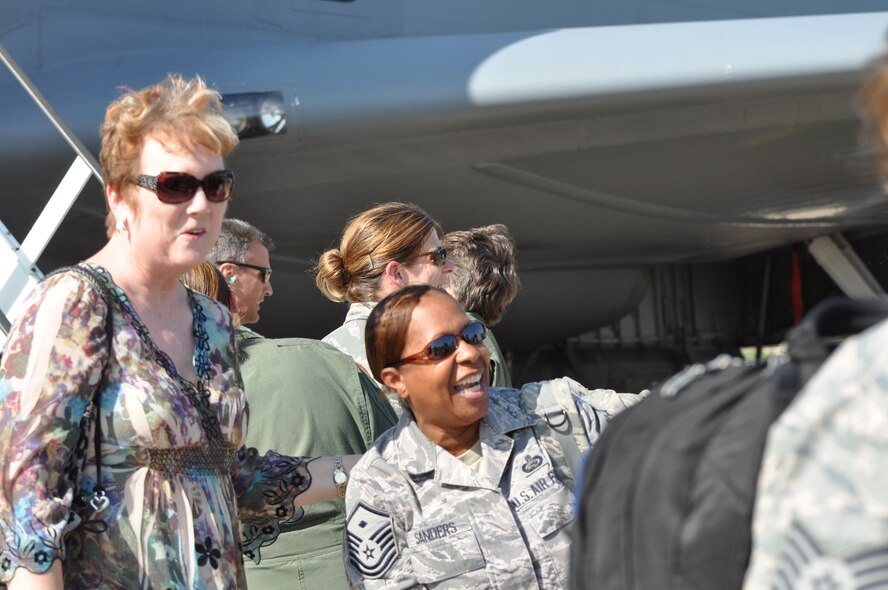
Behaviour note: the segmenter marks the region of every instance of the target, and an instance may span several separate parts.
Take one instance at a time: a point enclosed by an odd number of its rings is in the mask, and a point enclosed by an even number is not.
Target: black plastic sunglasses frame
[[[445,334],[428,343],[422,351],[386,365],[386,367],[395,367],[405,364],[427,361],[441,361],[453,355],[459,349],[459,339],[471,345],[480,345],[486,337],[487,329],[483,322],[477,321],[470,323],[463,328],[459,334]],[[480,334],[467,334],[470,330],[474,330],[480,325]]]
[[[262,273],[262,279],[265,284],[269,283],[272,275],[272,268],[231,260],[220,260],[214,262],[217,266],[225,263],[232,264],[237,266],[249,268],[261,271]]]
[[[444,246],[440,246],[432,251],[420,253],[417,257],[427,257],[431,259],[433,263],[437,266],[444,266],[447,261],[447,250]]]
[[[180,172],[162,172],[157,175],[139,175],[133,181],[136,185],[154,192],[160,201],[169,204],[180,204],[191,200],[197,192],[198,188],[202,188],[206,197],[210,202],[219,203],[230,199],[232,194],[235,176],[231,170],[225,169],[208,174],[201,180],[188,173]],[[225,187],[220,194],[219,189]]]

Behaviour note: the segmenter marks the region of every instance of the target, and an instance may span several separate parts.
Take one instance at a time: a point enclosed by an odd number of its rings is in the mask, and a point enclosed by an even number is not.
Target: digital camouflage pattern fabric
[[[574,494],[556,475],[554,461],[564,461],[564,456],[551,454],[534,429],[540,418],[525,411],[520,390],[491,388],[489,412],[479,425],[483,464],[479,473],[425,437],[409,411],[404,414],[395,428],[383,434],[353,470],[345,502],[348,516],[346,544],[349,583],[358,588],[405,588],[428,585],[452,588],[566,588],[569,530],[574,514]],[[600,423],[594,408],[578,396],[574,400],[587,425]]]
[[[351,303],[344,322],[344,324],[323,338],[323,341],[333,346],[353,358],[369,376],[370,372],[365,346],[365,328],[369,316],[376,304],[373,302]]]

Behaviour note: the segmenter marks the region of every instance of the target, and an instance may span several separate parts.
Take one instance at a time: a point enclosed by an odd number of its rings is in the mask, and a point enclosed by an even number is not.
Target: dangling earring
[[[234,276],[232,276],[228,278],[228,282],[232,284],[236,282],[236,277]]]
[[[118,219],[116,222],[115,229],[117,233],[121,235],[125,235],[126,231],[123,221]]]

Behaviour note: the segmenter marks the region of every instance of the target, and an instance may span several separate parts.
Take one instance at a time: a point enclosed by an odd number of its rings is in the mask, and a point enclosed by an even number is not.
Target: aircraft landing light
[[[286,132],[287,126],[286,110],[284,106],[283,96],[282,92],[255,92],[251,93],[226,94],[222,96],[224,114],[241,139],[282,134]]]

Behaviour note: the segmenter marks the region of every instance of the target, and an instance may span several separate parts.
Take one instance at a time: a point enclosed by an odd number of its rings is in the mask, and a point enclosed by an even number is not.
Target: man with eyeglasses
[[[266,338],[244,325],[258,322],[260,305],[265,297],[271,295],[269,251],[273,249],[273,242],[267,234],[242,220],[226,219],[220,237],[210,256],[235,292],[241,325],[236,330],[240,366],[246,397],[250,407],[250,425],[246,443],[264,452],[269,449],[298,456],[326,456],[364,453],[381,433],[395,425],[397,418],[389,404],[379,394],[378,387],[358,366],[351,357],[320,341],[302,338]],[[347,586],[343,557],[344,500],[340,499],[306,507],[304,517],[296,524],[284,528],[276,542],[263,548],[261,564],[246,563],[246,577],[251,588],[288,590],[301,583],[301,587],[345,590]],[[348,475],[343,468],[333,474],[343,496]]]
[[[273,294],[269,253],[275,246],[268,235],[246,222],[238,219],[224,219],[219,239],[209,255],[209,259],[219,268],[236,297],[238,321],[242,325],[254,324],[259,321],[259,311],[263,300]]]

